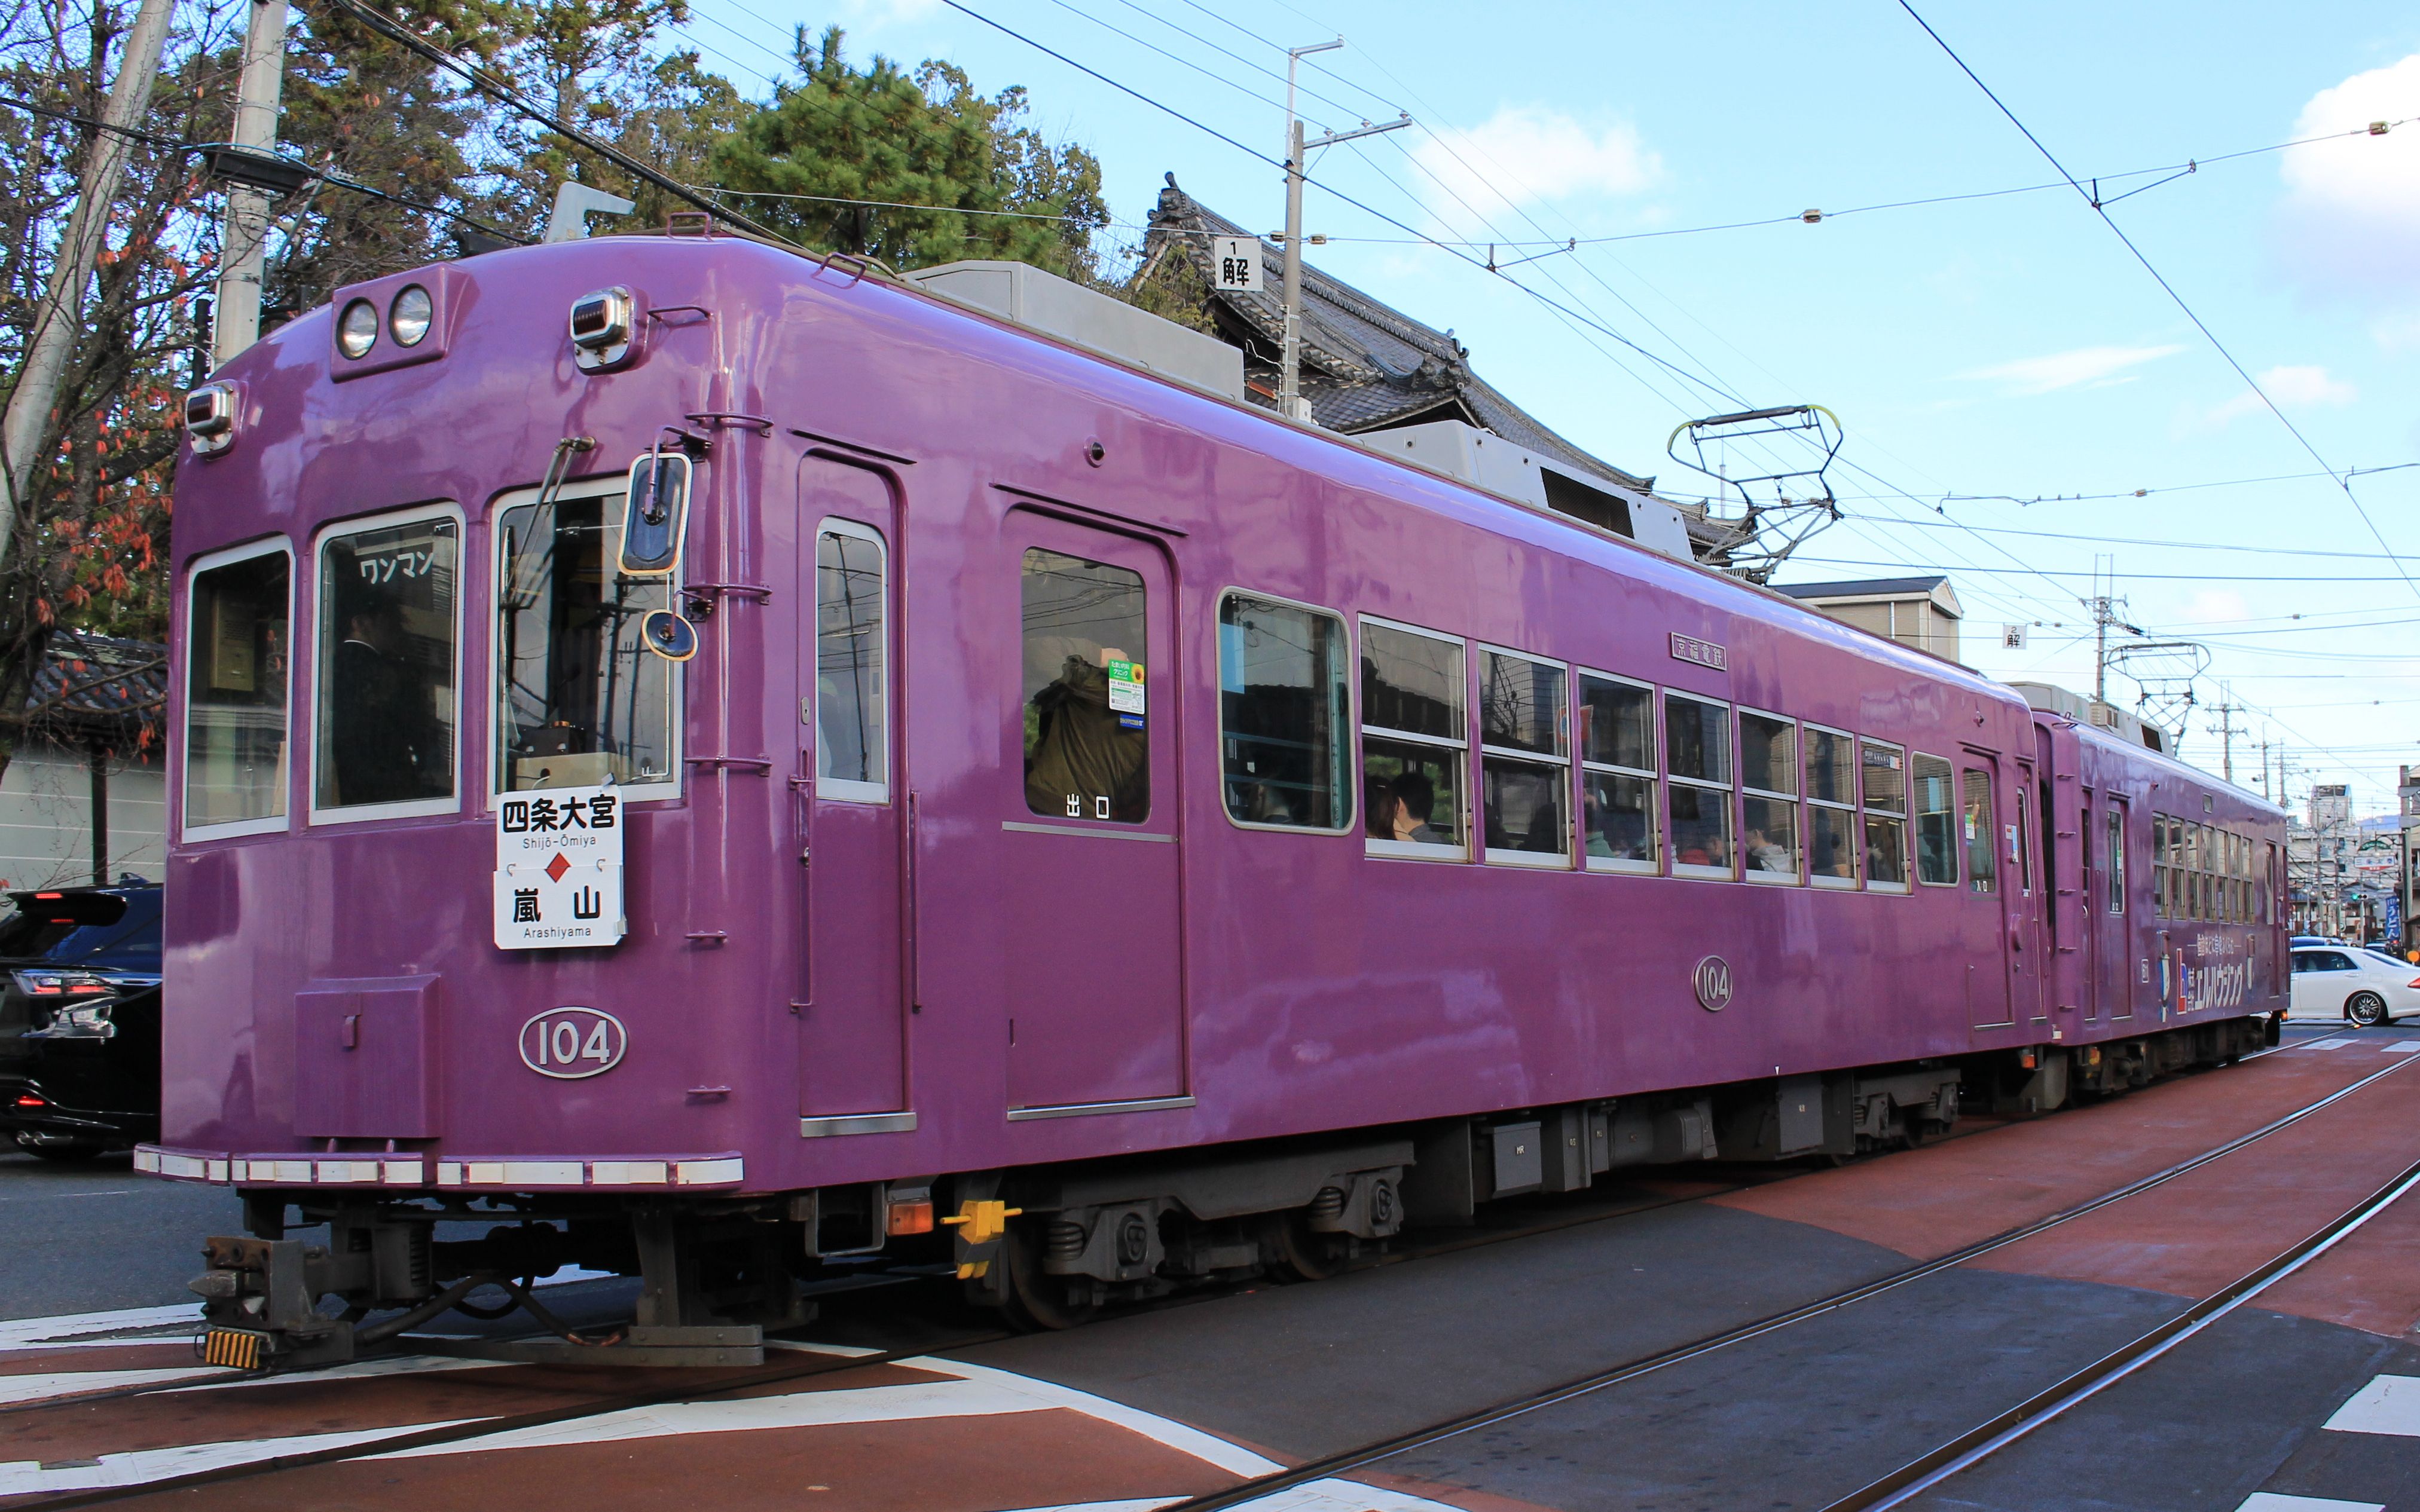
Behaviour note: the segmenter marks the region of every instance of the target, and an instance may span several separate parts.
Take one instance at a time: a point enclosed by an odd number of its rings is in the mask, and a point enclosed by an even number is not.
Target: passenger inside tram
[[[330,741],[338,803],[354,805],[406,801],[445,793],[448,783],[435,776],[449,758],[430,715],[430,688],[420,669],[404,654],[405,614],[398,598],[366,586],[354,587],[343,615],[343,631],[331,670]]]
[[[1388,785],[1387,832],[1380,837],[1411,843],[1447,845],[1453,843],[1451,838],[1432,823],[1436,797],[1433,782],[1418,767],[1407,767]]]
[[[1795,859],[1789,848],[1775,841],[1762,829],[1751,826],[1743,830],[1743,853],[1749,866],[1753,869],[1769,872],[1791,873],[1795,872]]]

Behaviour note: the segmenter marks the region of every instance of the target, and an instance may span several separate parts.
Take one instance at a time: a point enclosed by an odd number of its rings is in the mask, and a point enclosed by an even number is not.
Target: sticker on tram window
[[[1146,705],[1143,667],[1140,663],[1112,658],[1106,663],[1109,706],[1116,714],[1123,728],[1143,729]]]

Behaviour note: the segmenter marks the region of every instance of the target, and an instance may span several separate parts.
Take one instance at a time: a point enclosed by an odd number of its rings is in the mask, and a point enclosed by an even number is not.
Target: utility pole
[[[1301,274],[1302,210],[1307,148],[1327,146],[1404,128],[1412,123],[1407,112],[1392,122],[1373,125],[1365,120],[1358,129],[1340,133],[1331,131],[1306,146],[1302,123],[1295,112],[1296,72],[1300,57],[1343,47],[1342,37],[1334,40],[1289,50],[1286,103],[1286,205],[1283,247],[1281,367],[1278,409],[1286,417],[1308,423],[1311,418],[1311,407],[1300,392]]]
[[[2220,717],[2220,733],[2223,744],[2223,779],[2232,784],[2232,740],[2235,733],[2231,724],[2231,714],[2246,711],[2231,702],[2231,685],[2221,683],[2221,695],[2223,702],[2211,710]]]
[[[270,198],[260,188],[233,183],[228,188],[212,336],[212,367],[219,367],[253,345],[258,337]],[[273,155],[280,104],[287,15],[287,0],[252,0],[232,134],[233,146]]]
[[[40,447],[83,316],[83,301],[105,239],[111,207],[132,144],[127,132],[137,127],[147,111],[173,10],[173,0],[144,0],[126,42],[99,128],[89,139],[76,206],[54,258],[51,274],[16,383],[0,424],[0,481],[6,481],[6,500],[0,501],[0,562],[6,559],[36,470],[43,463]]]
[[[2093,594],[2086,603],[2093,617],[2096,647],[2093,700],[2099,703],[2106,703],[2105,682],[2108,629],[2117,622],[2118,599],[2102,590],[2102,558],[2096,555],[2093,575]],[[2111,585],[2114,589],[2114,558],[2111,558]]]

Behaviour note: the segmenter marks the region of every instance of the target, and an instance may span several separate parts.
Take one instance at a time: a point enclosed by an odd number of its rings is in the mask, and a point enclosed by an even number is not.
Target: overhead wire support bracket
[[[2103,210],[2107,206],[2176,181],[2198,172],[2198,162],[2189,159],[2184,168],[2154,181],[2105,199],[2102,197],[2097,177],[2091,179],[2087,199],[2094,210]]]
[[[1552,256],[1575,252],[1577,238],[1572,238],[1559,247],[1550,248],[1546,251],[1499,263],[1496,256],[1497,243],[1488,243],[1488,254],[1485,266],[1487,271],[1493,273]]]

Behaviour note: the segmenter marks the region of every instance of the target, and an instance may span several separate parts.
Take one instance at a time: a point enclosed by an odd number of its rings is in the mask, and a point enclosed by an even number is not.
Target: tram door
[[[2044,912],[2051,887],[2040,827],[2045,816],[2038,812],[2035,795],[2039,791],[2033,764],[2021,758],[2012,763],[2010,816],[2005,821],[2009,869],[2009,956],[2011,1003],[2020,1023],[2042,1023],[2048,1019],[2051,989]]]
[[[1960,760],[1960,826],[1965,856],[1966,907],[1984,918],[1985,953],[1965,964],[1967,1000],[1971,1026],[1980,1028],[2004,1026],[2015,1022],[2014,1003],[2019,911],[2010,901],[2018,885],[2017,869],[2003,838],[2001,764],[1995,754],[1969,747]]]
[[[796,761],[790,781],[799,825],[796,851],[803,907],[802,978],[793,1004],[799,1019],[801,1115],[810,1119],[905,1110],[907,803],[898,727],[897,511],[890,479],[871,471],[810,455],[801,464],[798,579],[801,600],[796,680]]]
[[[2113,793],[2106,795],[2099,819],[2102,869],[2087,901],[2098,948],[2096,994],[2113,1019],[2133,1016],[2135,976],[2133,944],[2129,932],[2129,858],[2126,847],[2130,834],[2128,799]]]
[[[1018,508],[1006,516],[1001,567],[1012,576],[1019,671],[1003,702],[1005,757],[1001,796],[1009,1118],[1045,1116],[1099,1105],[1155,1102],[1183,1096],[1177,694],[1173,597],[1168,561],[1159,545]]]

